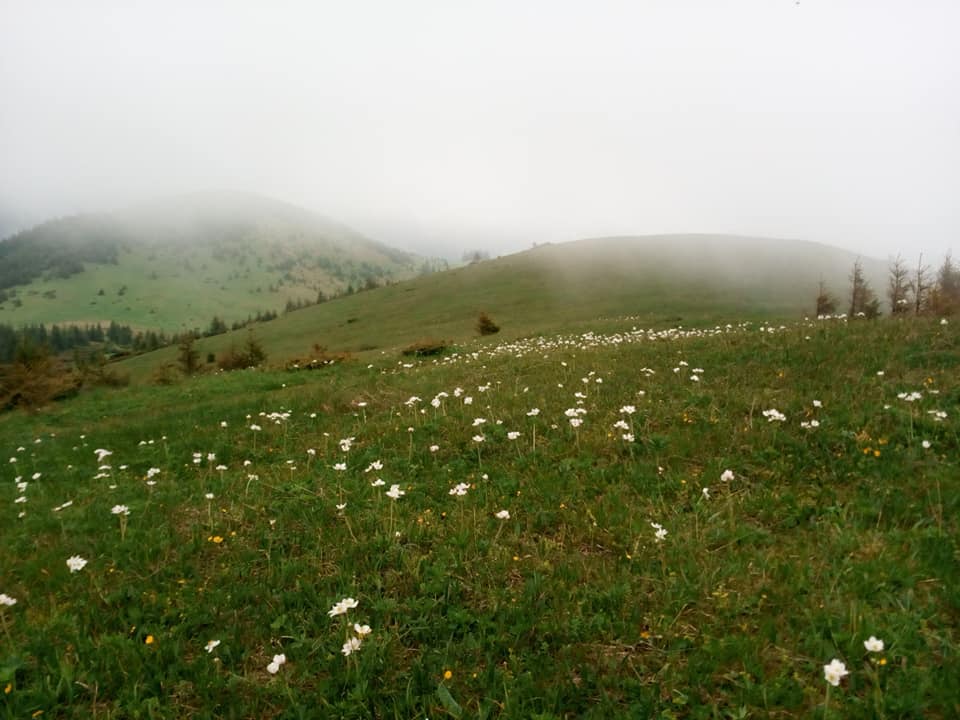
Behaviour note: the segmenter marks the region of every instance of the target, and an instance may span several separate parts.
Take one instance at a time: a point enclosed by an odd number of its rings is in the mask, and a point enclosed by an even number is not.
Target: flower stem
[[[8,641],[12,648],[13,642],[9,629],[7,622],[6,615],[5,611],[0,611],[0,623],[2,623],[3,629]]]

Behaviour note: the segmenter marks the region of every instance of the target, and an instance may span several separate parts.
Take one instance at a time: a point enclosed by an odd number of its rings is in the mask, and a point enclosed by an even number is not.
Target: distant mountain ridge
[[[113,322],[171,330],[201,327],[215,315],[230,321],[241,320],[260,311],[281,311],[285,307],[409,277],[421,269],[422,258],[369,239],[342,224],[290,204],[246,193],[212,192],[171,197],[110,213],[86,214],[49,221],[0,242],[0,298],[0,323]]]

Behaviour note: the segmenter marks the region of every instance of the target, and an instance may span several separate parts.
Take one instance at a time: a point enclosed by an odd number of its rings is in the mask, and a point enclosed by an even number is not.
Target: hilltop
[[[474,325],[478,312],[487,311],[503,328],[500,338],[516,338],[542,332],[576,329],[599,320],[629,317],[644,325],[716,322],[730,317],[757,318],[799,318],[812,313],[820,279],[844,303],[850,270],[857,256],[839,249],[808,242],[714,235],[667,235],[659,236],[599,238],[560,244],[542,245],[524,252],[424,276],[297,311],[255,328],[273,361],[305,354],[314,343],[333,351],[357,353],[390,352],[426,337],[461,343],[475,337]],[[144,378],[152,369],[175,358],[176,348],[169,348],[124,362],[122,368]],[[244,340],[242,331],[205,339],[197,345],[202,353],[217,353]],[[878,294],[882,294],[886,265],[880,261],[862,258],[865,274]]]
[[[206,327],[215,315],[231,324],[262,312],[279,312],[289,305],[313,302],[321,295],[329,296],[414,275],[423,261],[411,254],[379,244],[334,221],[292,205],[251,194],[228,192],[212,192],[177,196],[111,213],[81,215],[50,221],[0,242],[0,322],[12,325],[35,323],[82,324],[111,321],[141,329],[173,331]]]

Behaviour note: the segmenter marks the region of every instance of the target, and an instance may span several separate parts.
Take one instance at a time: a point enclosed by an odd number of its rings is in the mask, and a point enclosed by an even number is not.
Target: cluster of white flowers
[[[838,659],[834,658],[829,664],[823,666],[824,676],[825,680],[832,686],[838,686],[844,677],[850,674],[846,667],[845,663]],[[867,652],[878,653],[883,651],[885,647],[884,641],[871,635],[863,644]]]
[[[356,635],[348,638],[341,648],[341,652],[344,656],[348,656],[360,649],[363,639],[372,632],[370,625],[363,625],[355,622],[353,628]]]
[[[782,413],[776,409],[771,408],[762,412],[762,415],[767,418],[768,422],[783,422],[786,420],[786,416]]]
[[[355,599],[350,597],[346,597],[335,603],[328,612],[329,617],[334,617],[339,615],[346,614],[349,610],[354,609],[358,606],[358,601]]]
[[[392,484],[390,488],[386,493],[387,496],[395,500],[397,500],[401,497],[406,494],[405,491],[401,490],[399,484]]]
[[[449,490],[449,495],[464,496],[466,495],[470,488],[470,485],[467,483],[459,483]]]
[[[651,522],[651,525],[654,529],[655,542],[659,543],[663,541],[667,536],[668,532],[661,524],[655,522]]]

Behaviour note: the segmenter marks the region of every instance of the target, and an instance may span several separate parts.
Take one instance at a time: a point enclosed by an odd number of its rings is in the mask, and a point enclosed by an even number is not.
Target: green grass
[[[790,324],[775,333],[753,326],[720,333],[637,335],[610,320],[604,336],[532,339],[509,346],[471,346],[457,356],[411,362],[396,355],[299,373],[249,371],[187,380],[177,385],[93,392],[35,414],[0,417],[4,498],[0,499],[0,590],[19,601],[3,611],[0,717],[219,718],[645,718],[953,718],[960,714],[956,677],[960,607],[958,435],[960,341],[954,328],[925,321]],[[822,665],[840,658],[851,673],[828,696]],[[373,630],[349,658],[340,653],[356,621]],[[327,614],[345,596],[359,603],[343,617]],[[863,643],[872,634],[885,640],[883,653],[866,653]],[[586,408],[581,428],[571,428],[565,410]],[[15,503],[17,474],[29,482],[25,503]],[[110,449],[109,470],[98,470],[95,449]],[[131,508],[124,534],[111,506]],[[72,575],[65,561],[76,554],[90,562]],[[768,421],[761,412],[774,407],[787,416],[784,423]],[[631,425],[636,442],[624,442],[615,421]],[[383,493],[393,483],[407,493],[394,502]],[[281,652],[287,661],[274,675],[266,667]],[[148,468],[160,468],[154,487],[144,483]],[[449,493],[458,482],[471,485],[463,498]],[[896,396],[912,390],[923,393],[913,404]],[[289,412],[278,425],[260,413]],[[668,532],[656,543],[653,522]],[[347,452],[337,442],[354,437]]]
[[[63,246],[82,245],[96,239],[98,230],[108,231],[121,248],[116,264],[86,264],[83,272],[67,278],[38,279],[15,288],[19,305],[12,299],[0,304],[0,322],[16,326],[27,324],[88,324],[116,322],[140,330],[205,330],[216,315],[229,324],[266,311],[282,312],[288,301],[313,302],[321,289],[328,296],[343,292],[349,284],[358,289],[368,274],[379,282],[410,277],[415,271],[416,258],[373,242],[348,229],[299,208],[258,196],[227,193],[203,193],[172,198],[147,206],[106,215],[68,218],[28,231],[22,239],[35,243],[51,242],[51,235]]]
[[[708,325],[734,317],[754,319],[777,317],[801,318],[812,310],[821,276],[840,291],[854,256],[843,251],[810,243],[773,243],[756,239],[709,236],[673,236],[642,238],[612,238],[538,247],[529,251],[415,279],[297,311],[255,329],[275,363],[307,354],[314,342],[332,351],[350,351],[365,359],[393,352],[423,338],[443,339],[462,344],[474,338],[477,315],[485,310],[502,329],[501,338],[512,340],[543,332],[581,332],[616,327],[627,317],[643,326]],[[177,351],[174,347],[124,361],[117,369],[131,374],[135,382],[148,381],[157,366],[175,361]],[[243,344],[246,330],[201,340],[197,345],[202,354],[219,354],[233,344]],[[867,265],[875,272],[883,266]]]

